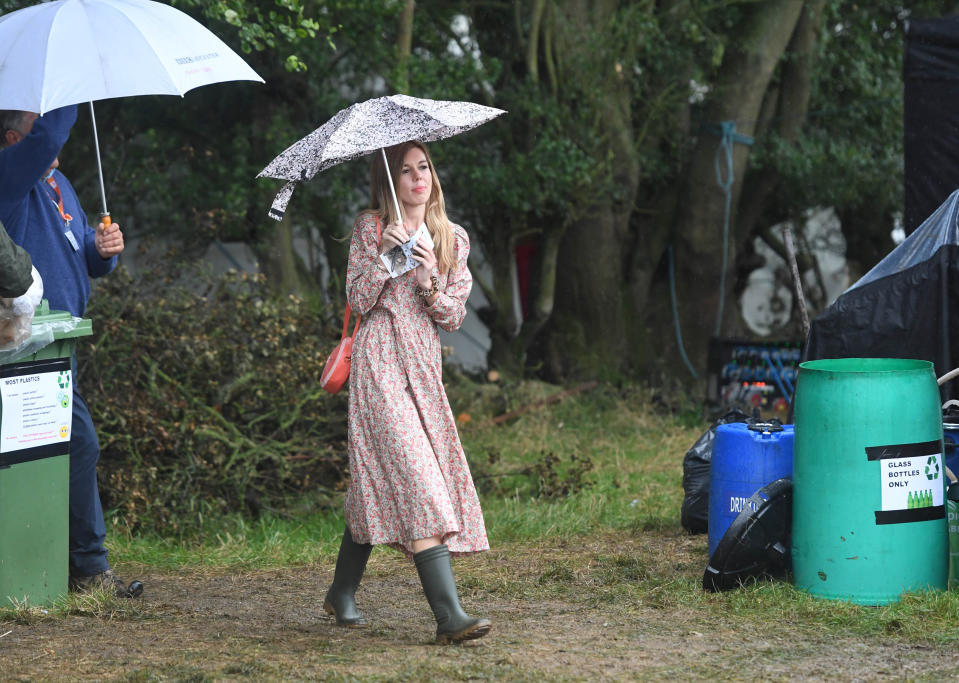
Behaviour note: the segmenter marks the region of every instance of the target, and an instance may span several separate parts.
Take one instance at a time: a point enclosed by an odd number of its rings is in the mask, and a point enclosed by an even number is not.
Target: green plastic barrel
[[[904,359],[850,358],[811,361],[800,364],[794,406],[795,421],[792,557],[795,586],[819,598],[840,599],[863,605],[881,605],[897,601],[904,592],[946,589],[948,557],[940,397],[932,364],[927,361]]]

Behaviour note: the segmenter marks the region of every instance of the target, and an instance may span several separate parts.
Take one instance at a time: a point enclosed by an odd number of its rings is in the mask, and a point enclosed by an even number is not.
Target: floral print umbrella
[[[343,109],[325,124],[292,145],[270,162],[257,176],[289,180],[276,197],[268,214],[277,221],[282,219],[296,183],[310,179],[317,173],[334,165],[357,158],[387,147],[411,140],[427,142],[448,138],[476,127],[506,112],[503,110],[467,102],[432,100],[400,95],[392,95],[368,100]]]

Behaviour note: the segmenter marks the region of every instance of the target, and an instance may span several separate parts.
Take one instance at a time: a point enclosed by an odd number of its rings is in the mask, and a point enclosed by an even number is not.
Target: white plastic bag
[[[15,298],[0,298],[0,350],[11,350],[19,347],[31,337],[34,311],[41,301],[43,296],[43,287],[42,278],[34,266],[32,270],[33,282],[25,294]]]

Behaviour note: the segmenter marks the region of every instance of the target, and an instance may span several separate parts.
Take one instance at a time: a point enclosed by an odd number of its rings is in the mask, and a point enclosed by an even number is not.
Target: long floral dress
[[[434,269],[441,290],[432,306],[425,307],[416,294],[415,270],[393,279],[378,265],[377,217],[364,212],[355,221],[347,273],[347,298],[351,308],[364,316],[354,341],[349,381],[349,458],[351,481],[345,500],[345,518],[356,543],[387,544],[411,556],[413,540],[439,535],[452,554],[467,554],[489,549],[482,512],[442,381],[441,347],[437,326],[451,332],[459,328],[466,314],[465,304],[473,282],[466,263],[470,244],[464,228],[453,225],[457,266],[444,276]]]

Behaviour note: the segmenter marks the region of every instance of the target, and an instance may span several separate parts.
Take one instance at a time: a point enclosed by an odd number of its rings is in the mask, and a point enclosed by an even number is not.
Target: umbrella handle
[[[386,175],[396,211],[397,217],[401,220],[403,219],[403,215],[400,210],[392,179],[385,152],[385,148],[381,148],[382,157],[386,171]]]

